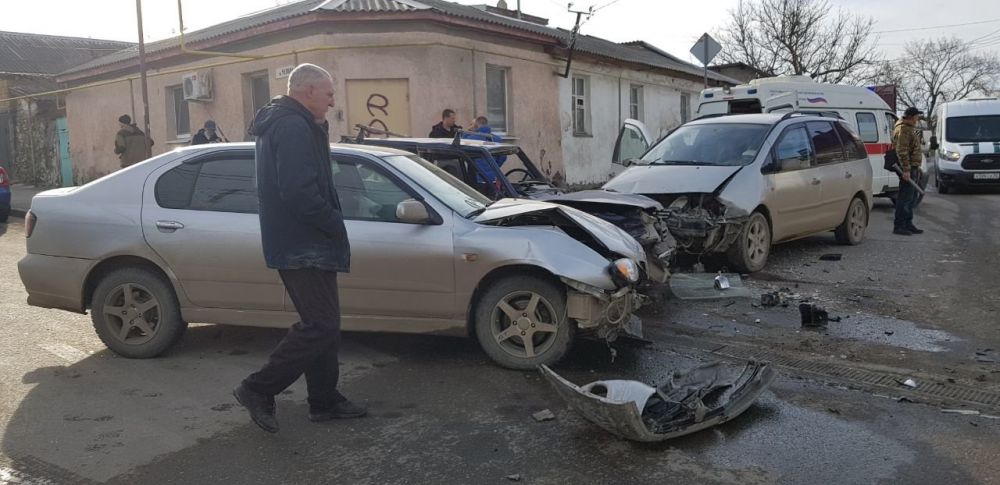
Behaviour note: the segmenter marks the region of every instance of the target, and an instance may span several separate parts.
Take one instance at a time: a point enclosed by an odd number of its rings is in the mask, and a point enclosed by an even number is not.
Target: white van
[[[899,187],[899,178],[883,168],[884,154],[891,145],[891,131],[898,118],[884,101],[872,91],[862,87],[819,83],[806,76],[780,76],[753,80],[746,84],[733,87],[711,88],[701,92],[695,117],[792,111],[817,112],[839,117],[848,123],[862,137],[872,167],[873,175],[872,193],[878,196],[888,197],[894,201]],[[926,176],[922,176],[919,182],[922,186],[926,185]]]
[[[980,98],[943,103],[935,108],[931,119],[933,134],[930,140],[930,158],[936,161],[936,183],[939,193],[946,194],[962,186],[971,185],[1000,185],[1000,101],[996,98]]]

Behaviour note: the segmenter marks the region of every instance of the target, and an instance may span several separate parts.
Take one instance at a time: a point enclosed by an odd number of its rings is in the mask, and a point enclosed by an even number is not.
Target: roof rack
[[[812,111],[804,111],[796,110],[785,113],[782,117],[780,121],[783,121],[789,119],[794,115],[803,116],[813,116],[829,118],[833,118],[843,120],[839,113],[832,112]],[[780,109],[783,107],[778,107],[775,109]]]

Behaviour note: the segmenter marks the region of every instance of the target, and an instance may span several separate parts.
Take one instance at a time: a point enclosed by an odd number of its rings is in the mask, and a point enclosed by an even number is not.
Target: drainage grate
[[[840,381],[848,386],[871,391],[891,391],[894,395],[911,397],[915,400],[940,404],[963,404],[1000,411],[1000,392],[958,384],[934,382],[922,378],[921,386],[915,389],[905,388],[898,383],[912,376],[824,362],[771,351],[763,348],[740,345],[725,344],[718,348],[708,349],[709,342],[700,342],[695,348],[723,357],[742,360],[754,359],[772,362],[792,374],[808,378],[830,379]],[[944,381],[945,377],[932,377]]]

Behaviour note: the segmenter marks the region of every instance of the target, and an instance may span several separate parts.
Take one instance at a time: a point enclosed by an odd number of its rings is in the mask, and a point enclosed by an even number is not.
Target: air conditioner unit
[[[211,75],[209,71],[199,71],[194,73],[190,73],[183,76],[183,92],[185,100],[194,101],[212,101],[212,88]]]

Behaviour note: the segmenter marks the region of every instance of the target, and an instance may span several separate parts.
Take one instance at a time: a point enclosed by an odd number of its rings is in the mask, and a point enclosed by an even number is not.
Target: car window
[[[743,123],[728,123],[724,122],[714,123],[700,123],[684,125],[661,140],[642,156],[642,161],[652,164],[675,165],[738,166],[747,165],[753,162],[770,129],[770,125]]]
[[[251,155],[244,157],[229,157],[182,164],[168,171],[158,179],[155,189],[155,194],[158,204],[165,208],[206,211],[244,213],[257,213],[259,204],[256,189],[254,160]]]
[[[886,112],[885,114],[887,125],[884,132],[887,136],[891,136],[892,131],[895,125],[898,120],[898,117],[892,113]]]
[[[865,146],[860,136],[847,125],[844,122],[834,123],[834,126],[843,144],[844,152],[849,160],[867,159],[868,155]]]
[[[371,163],[353,159],[334,159],[332,164],[333,180],[341,206],[342,213],[345,219],[391,222],[399,222],[395,212],[399,203],[413,197],[382,170],[376,167]]]
[[[466,217],[488,206],[492,201],[471,187],[454,177],[435,165],[415,155],[395,155],[386,157],[383,159],[393,167],[401,172],[413,182],[431,194],[437,199],[462,216]]]
[[[785,131],[779,140],[776,145],[775,152],[778,162],[781,171],[789,171],[803,168],[807,168],[812,164],[813,158],[813,150],[809,138],[803,125],[798,125]]]
[[[811,121],[806,123],[813,146],[815,151],[816,163],[820,165],[840,162],[845,161],[842,145],[832,123],[828,122],[821,122]]]
[[[877,143],[879,138],[878,128],[876,118],[873,113],[865,112],[860,112],[855,114],[858,125],[858,130],[862,140],[866,143]]]

